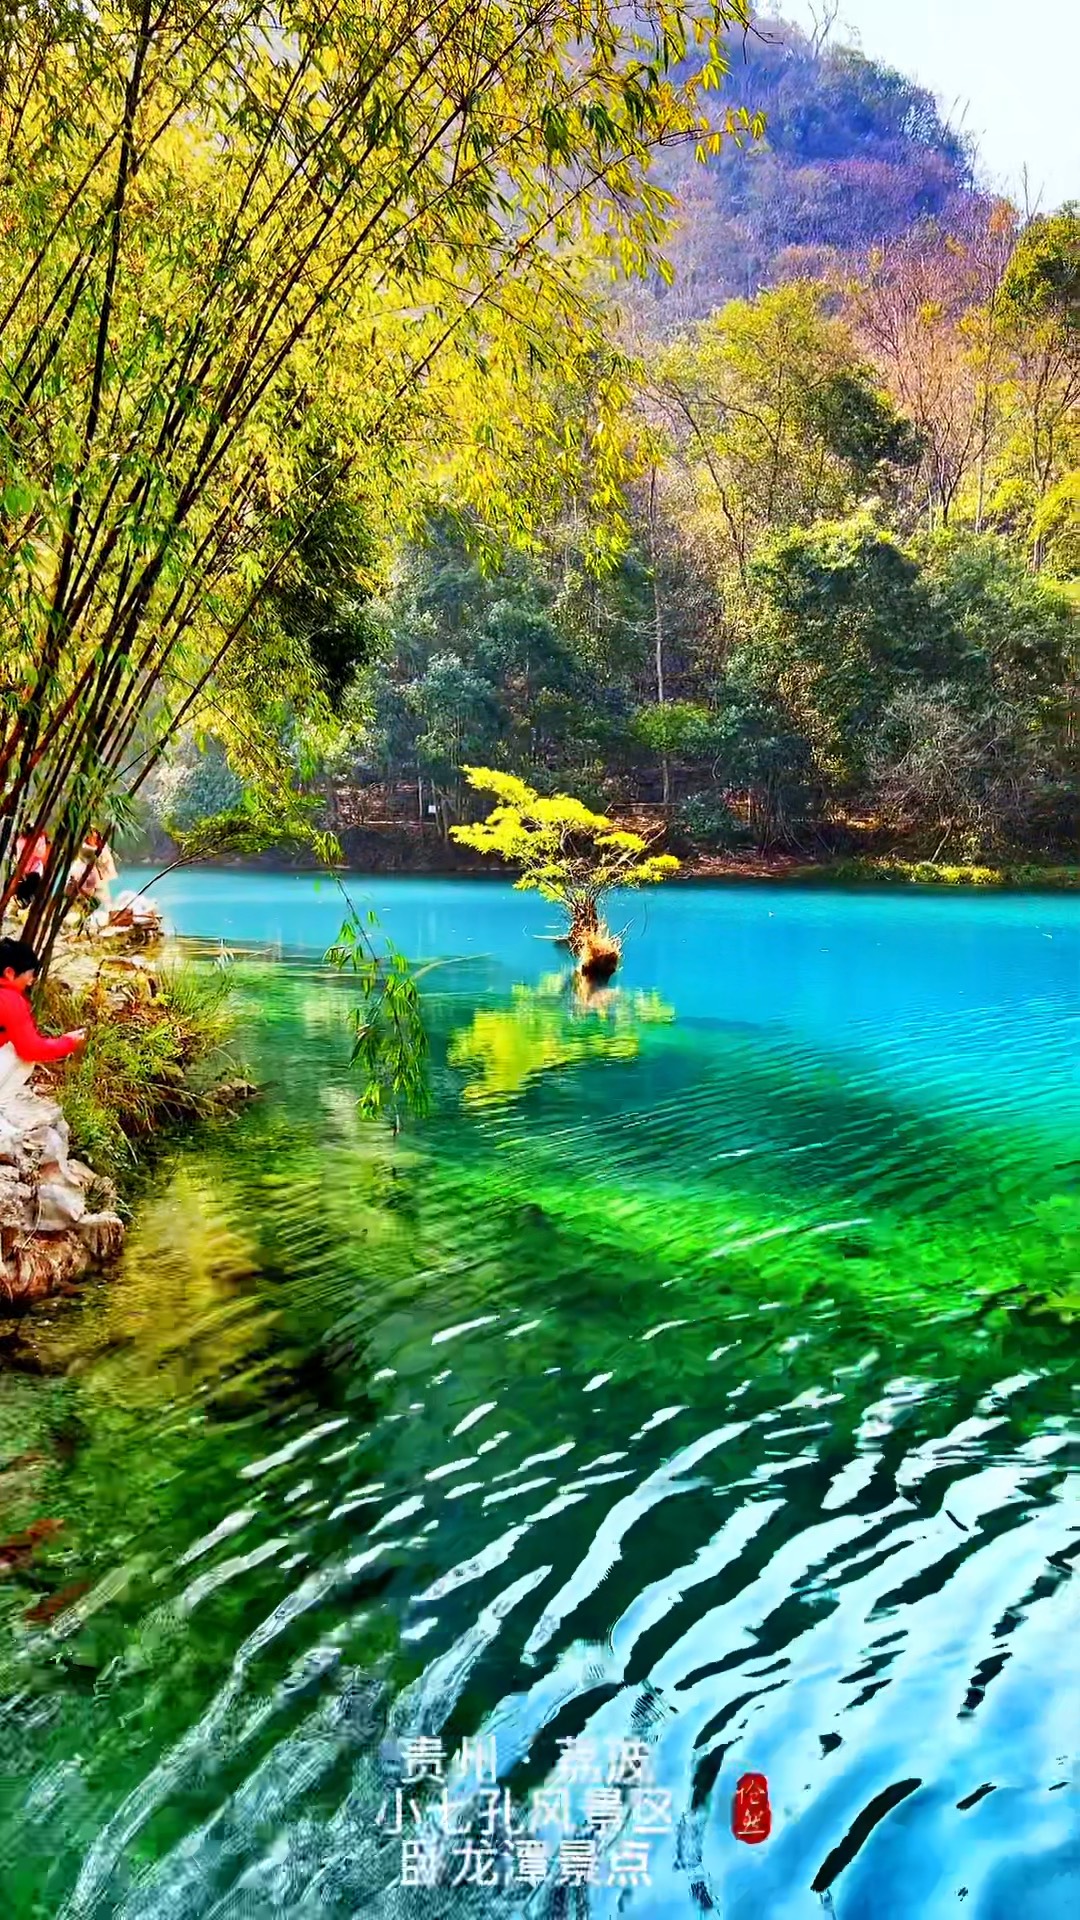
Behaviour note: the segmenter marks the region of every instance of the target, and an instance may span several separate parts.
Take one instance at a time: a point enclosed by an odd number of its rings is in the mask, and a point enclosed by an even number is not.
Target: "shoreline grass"
[[[88,1036],[85,1051],[56,1070],[53,1087],[68,1123],[73,1151],[101,1174],[114,1178],[136,1171],[152,1138],[171,1123],[207,1120],[220,1110],[222,1077],[239,1072],[227,1049],[235,1024],[227,975],[181,961],[124,975],[102,969],[85,984],[66,984],[61,970],[43,984],[39,1010],[42,1024],[54,1032],[84,1027]]]
[[[791,878],[812,881],[988,889],[1066,891],[1080,888],[1080,865],[1026,861],[976,862],[949,862],[905,859],[892,855],[851,857],[811,864],[792,873]]]

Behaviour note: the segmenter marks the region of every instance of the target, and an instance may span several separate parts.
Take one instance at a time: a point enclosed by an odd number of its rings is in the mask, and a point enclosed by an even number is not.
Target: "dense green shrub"
[[[751,837],[748,825],[728,804],[718,790],[706,790],[687,795],[678,809],[677,824],[696,847],[711,851],[723,851],[747,845]]]

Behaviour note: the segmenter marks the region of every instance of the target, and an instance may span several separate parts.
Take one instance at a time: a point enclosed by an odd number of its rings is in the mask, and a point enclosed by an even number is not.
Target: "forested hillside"
[[[334,825],[410,828],[413,856],[438,864],[452,827],[473,805],[461,768],[492,764],[612,810],[650,808],[682,848],[744,856],[888,849],[954,861],[1072,857],[1080,820],[1077,742],[1080,395],[1080,219],[1070,211],[1022,226],[1013,208],[994,203],[964,241],[927,221],[877,257],[843,291],[805,278],[723,304],[703,320],[595,373],[593,432],[567,431],[577,495],[516,543],[492,543],[483,514],[445,478],[375,571],[362,510],[340,501],[276,613],[290,635],[304,634],[331,706],[317,746],[280,711],[277,737],[297,768],[312,766],[311,799],[328,794]],[[230,800],[221,759],[203,755],[167,772],[157,815],[181,827]],[[570,413],[571,395],[555,363],[536,375],[530,400],[546,420]],[[243,738],[232,755],[251,779],[256,765]]]
[[[679,198],[679,232],[669,252],[676,275],[669,286],[656,282],[660,323],[667,326],[702,316],[723,300],[784,279],[835,273],[873,246],[893,241],[928,219],[965,234],[986,206],[976,184],[975,157],[965,137],[950,125],[932,94],[918,83],[831,37],[814,40],[790,22],[762,13],[751,32],[729,38],[730,75],[723,96],[724,106],[766,119],[760,139],[744,132],[741,146],[728,139],[703,167],[685,153],[664,158],[659,171]]]

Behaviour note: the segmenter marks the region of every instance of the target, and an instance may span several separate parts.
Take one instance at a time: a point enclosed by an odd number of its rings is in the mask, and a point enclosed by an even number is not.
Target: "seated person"
[[[68,894],[88,912],[108,905],[110,883],[117,878],[117,869],[110,850],[102,834],[95,829],[85,835],[78,860],[73,864],[68,881]]]
[[[50,1037],[40,1034],[27,998],[39,970],[39,960],[33,948],[27,942],[3,937],[0,941],[0,1047],[10,1042],[20,1061],[36,1064],[53,1064],[81,1050],[85,1043],[84,1030],[76,1030],[62,1036]]]
[[[50,852],[50,843],[46,835],[40,834],[32,840],[24,834],[19,837],[16,848],[16,881],[15,898],[20,907],[29,908],[41,893]]]

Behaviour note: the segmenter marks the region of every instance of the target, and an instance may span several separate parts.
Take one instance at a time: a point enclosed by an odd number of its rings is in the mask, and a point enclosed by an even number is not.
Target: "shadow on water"
[[[0,1844],[5,1916],[174,1920],[498,1912],[932,1919],[960,1908],[985,1920],[1058,1920],[1077,1899],[1075,1715],[1063,1678],[1077,1623],[1069,1577],[1077,1540],[1076,1484],[1067,1475],[1080,1217],[1077,1108],[996,1098],[992,1045],[984,1085],[920,1085],[849,1036],[832,1050],[770,1022],[687,1020],[656,990],[576,1003],[557,979],[514,990],[480,967],[428,999],[437,1101],[431,1125],[393,1140],[362,1123],[343,1065],[344,989],[311,968],[263,965],[239,974],[266,1100],[160,1169],[117,1278],[23,1326],[0,1384],[0,1729],[6,1785]],[[409,1739],[443,1743],[462,1838],[438,1833],[436,1779],[394,1798]],[[768,1844],[747,1848],[730,1834],[731,1795],[745,1770],[767,1774],[773,1819]],[[509,1805],[451,1767],[461,1743],[491,1737]],[[531,1812],[552,1858],[548,1877],[507,1823]],[[577,1884],[558,1884],[559,1818],[576,1858]],[[404,1838],[411,1864],[442,1884],[401,1887]]]

